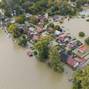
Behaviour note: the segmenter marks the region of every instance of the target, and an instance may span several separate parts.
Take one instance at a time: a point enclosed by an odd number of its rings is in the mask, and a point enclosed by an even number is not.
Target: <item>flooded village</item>
[[[56,14],[50,15],[50,13],[48,13],[33,15],[35,9],[32,7],[33,12],[31,10],[29,11],[33,13],[30,13],[23,11],[28,8],[24,9],[20,7],[22,11],[22,12],[18,12],[15,10],[10,10],[14,12],[8,12],[6,17],[4,10],[2,6],[0,13],[0,66],[0,88],[3,89],[89,89],[84,87],[87,86],[88,88],[88,86],[86,82],[89,82],[85,76],[88,76],[88,71],[87,71],[89,63],[89,12],[88,3],[84,2],[84,10],[80,10],[78,14],[78,11],[77,14],[73,16],[72,13],[74,14],[75,13],[69,11],[68,13],[65,10],[61,15]],[[75,1],[69,0],[68,4],[69,4],[73,7],[72,10],[76,4]],[[29,2],[33,4],[36,3],[40,4],[34,0]],[[70,15],[64,15],[69,13],[70,12],[72,14]],[[60,4],[66,3],[68,2],[63,2]],[[85,82],[81,83],[79,83],[83,81],[84,80]],[[52,11],[51,14],[54,12],[56,11]],[[11,13],[11,16],[7,15],[10,15],[9,13]],[[26,4],[23,0],[22,4],[23,2]],[[84,75],[84,79],[82,79],[83,77]],[[44,2],[39,1],[42,3]],[[23,14],[19,14],[22,13],[23,12]],[[82,84],[84,83],[85,85]]]

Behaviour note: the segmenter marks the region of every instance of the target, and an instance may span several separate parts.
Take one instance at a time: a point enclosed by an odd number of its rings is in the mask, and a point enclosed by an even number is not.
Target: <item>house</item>
[[[56,22],[60,21],[64,19],[63,16],[55,15],[54,17],[53,15],[53,20]]]
[[[75,57],[74,60],[75,60],[81,64],[82,64],[88,59],[84,58]]]
[[[60,51],[60,56],[62,61],[65,63],[67,63],[68,58],[69,56],[67,52],[62,51],[61,53]]]
[[[33,27],[29,27],[29,31],[34,32],[35,30],[35,28]]]
[[[32,40],[35,41],[39,40],[40,36],[38,35],[33,35]]]
[[[54,33],[56,36],[61,35],[59,34],[63,34],[59,31],[57,29]]]
[[[40,35],[42,36],[46,36],[50,34],[46,31],[45,31]]]
[[[37,33],[41,33],[45,30],[44,29],[38,26],[36,27],[36,31]]]
[[[63,33],[59,35],[56,39],[59,43],[64,43],[65,38],[70,34],[67,33]]]
[[[67,64],[71,67],[75,69],[76,68],[79,66],[79,62],[75,60],[74,59],[72,56],[70,56],[67,61]]]
[[[79,41],[75,39],[69,39],[68,41],[70,42],[67,44],[67,48],[73,50],[74,50],[83,44]]]
[[[49,43],[49,47],[56,46],[58,46],[58,43],[54,40]]]
[[[89,50],[86,45],[82,45],[78,47],[78,48],[73,51],[78,57],[83,58],[89,54]]]
[[[31,17],[32,15],[33,14],[26,13],[25,16],[27,18]]]
[[[41,22],[39,22],[38,25],[38,27],[43,28],[44,26],[45,25]]]

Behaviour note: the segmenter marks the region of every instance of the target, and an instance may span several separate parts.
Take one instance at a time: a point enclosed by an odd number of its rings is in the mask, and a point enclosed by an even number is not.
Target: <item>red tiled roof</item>
[[[73,66],[78,62],[71,57],[69,57],[67,61],[67,65],[68,63],[71,67],[75,67]]]
[[[81,63],[87,60],[84,58],[75,58],[75,60]]]

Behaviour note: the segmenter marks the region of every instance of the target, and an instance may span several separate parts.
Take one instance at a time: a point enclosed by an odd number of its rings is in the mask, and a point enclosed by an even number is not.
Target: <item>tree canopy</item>
[[[79,70],[75,73],[73,85],[73,89],[89,89],[89,65],[84,68],[80,70]]]
[[[64,70],[63,65],[62,65],[60,56],[59,52],[58,52],[60,48],[58,47],[60,46],[55,46],[51,47],[51,48],[49,52],[50,65],[54,71],[59,72],[63,72]]]
[[[38,57],[40,61],[46,61],[44,60],[48,59],[48,55],[49,49],[48,45],[49,43],[52,39],[52,37],[50,36],[47,36],[40,38],[38,42],[37,40],[37,44],[36,42],[34,46],[35,48],[38,52]]]

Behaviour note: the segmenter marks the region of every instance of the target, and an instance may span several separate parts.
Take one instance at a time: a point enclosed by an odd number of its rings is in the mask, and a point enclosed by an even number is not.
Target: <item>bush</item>
[[[89,19],[85,20],[88,22],[89,22]]]
[[[82,37],[86,36],[85,35],[85,33],[83,32],[79,32],[79,36]]]
[[[21,47],[26,47],[27,45],[27,39],[25,35],[22,35],[18,40],[18,45],[23,46]]]
[[[89,37],[85,39],[85,43],[88,45],[89,45]]]
[[[37,17],[33,15],[33,17],[32,15],[29,19],[29,22],[35,25],[39,22],[38,18]]]
[[[19,16],[16,16],[15,18],[17,23],[23,24],[25,20],[25,16],[23,15]]]
[[[50,28],[48,27],[54,28],[54,24],[52,23],[51,23],[46,27]]]
[[[60,30],[60,26],[58,25],[57,25],[53,28],[56,30]]]
[[[16,28],[17,30],[17,26],[14,24],[9,24],[8,28],[7,29],[9,33],[13,33]]]

